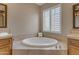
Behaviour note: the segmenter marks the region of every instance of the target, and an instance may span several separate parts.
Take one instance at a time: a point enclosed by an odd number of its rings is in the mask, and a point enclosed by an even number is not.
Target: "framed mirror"
[[[75,4],[74,6],[73,4],[73,28],[78,29],[79,29],[79,4]]]
[[[0,28],[6,28],[7,26],[7,5],[4,4],[0,4]]]

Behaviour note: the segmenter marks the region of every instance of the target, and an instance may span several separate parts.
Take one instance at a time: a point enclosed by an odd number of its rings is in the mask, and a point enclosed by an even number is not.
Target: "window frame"
[[[53,33],[60,34],[62,33],[62,21],[63,23],[62,16],[62,5],[60,4],[58,4],[54,6],[46,9],[42,11],[48,10],[49,8],[50,12],[50,31],[44,31],[43,29],[43,32],[47,32],[51,33],[49,32]],[[51,9],[54,8],[58,7],[58,5],[61,9],[61,15],[60,19],[61,17],[60,24],[60,32],[56,31],[54,31],[52,32],[51,29]],[[44,23],[44,22],[43,21],[43,23]]]

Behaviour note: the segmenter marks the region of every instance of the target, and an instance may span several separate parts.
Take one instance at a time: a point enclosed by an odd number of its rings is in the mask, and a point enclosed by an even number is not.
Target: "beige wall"
[[[72,8],[73,4],[69,3],[60,4],[62,5],[62,26],[63,34],[67,34],[71,33],[71,32],[73,28],[73,6]]]
[[[10,3],[12,4],[7,4],[8,8],[8,28],[1,29],[0,27],[0,31],[6,31],[10,32],[14,35],[28,34],[31,34],[39,32],[39,11],[40,9],[38,8],[40,7],[34,4],[30,4],[26,3],[28,4],[22,4],[20,3],[16,4],[18,3],[14,4]]]
[[[26,34],[31,34],[29,33],[33,34],[31,33],[37,33],[39,30],[42,31],[41,29],[42,29],[42,17],[40,18],[40,15],[39,16],[40,12],[40,7],[34,4],[8,4],[8,21],[7,25],[8,23],[8,28],[0,28],[0,32],[4,31],[11,32],[15,35]],[[74,29],[73,28],[73,18],[72,5],[74,4],[69,3],[60,4],[62,5],[62,11],[63,9],[62,16],[62,34],[66,34],[65,35],[70,33],[71,31],[76,32],[78,32],[79,30],[77,29],[78,30]],[[42,6],[41,7],[41,14],[42,12],[42,10],[53,6],[57,4],[50,3],[52,4],[45,4]],[[39,18],[40,20],[41,18],[41,20],[39,24]],[[42,13],[41,15],[42,16]],[[39,25],[40,23],[40,26]]]

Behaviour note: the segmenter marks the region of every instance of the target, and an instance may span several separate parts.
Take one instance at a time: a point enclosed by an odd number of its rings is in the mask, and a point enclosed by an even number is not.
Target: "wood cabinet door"
[[[79,55],[79,47],[74,46],[70,45],[69,48],[69,55]]]
[[[12,54],[12,39],[0,39],[0,55],[5,55]]]
[[[73,39],[68,39],[68,54],[71,55],[79,55],[79,40]]]

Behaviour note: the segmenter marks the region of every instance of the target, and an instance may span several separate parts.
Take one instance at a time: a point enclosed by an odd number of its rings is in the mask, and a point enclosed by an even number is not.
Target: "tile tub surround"
[[[24,34],[13,36],[14,41],[22,40],[28,38],[33,37],[37,37],[37,33],[32,33],[34,34]]]
[[[31,47],[27,45],[24,45],[22,42],[22,40],[18,41],[14,41],[13,44],[13,49],[38,49],[42,50],[40,49],[45,50],[66,50],[66,47],[64,47],[64,43],[63,43],[59,41],[59,44],[58,42],[57,46],[50,47],[44,48]]]
[[[13,55],[61,55],[65,54],[66,56],[67,52],[66,53],[67,49],[64,45],[66,45],[64,43],[59,41],[59,45],[58,43],[57,47],[53,47],[45,48],[37,48],[24,45],[23,45],[21,41],[23,40],[17,40],[19,41],[14,41],[13,44],[13,53],[12,51]]]
[[[55,36],[51,37],[49,36],[51,35],[47,36],[45,34],[46,37],[55,38],[56,39],[59,41],[59,46],[58,44],[56,49],[56,47],[44,48],[38,48],[26,46],[22,44],[22,40],[27,38],[36,37],[37,36],[36,32],[35,34],[31,34],[21,35],[14,37],[13,45],[13,49],[12,54],[15,55],[66,55],[67,53],[67,46],[66,48],[67,44],[66,46],[66,41],[63,40],[65,38],[61,38],[63,39],[60,38],[59,37],[57,38],[53,37]],[[60,40],[57,39],[59,38],[60,39],[62,40]],[[57,36],[58,36],[58,35],[57,34]]]
[[[14,49],[13,51],[13,55],[67,55],[66,50],[44,50],[32,49],[26,49],[28,50],[22,49],[17,49],[19,50],[15,49],[17,50]]]

